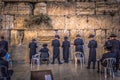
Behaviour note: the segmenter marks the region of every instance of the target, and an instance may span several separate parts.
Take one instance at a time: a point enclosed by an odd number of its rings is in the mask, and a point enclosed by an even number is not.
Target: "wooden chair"
[[[51,70],[41,70],[37,71],[31,71],[31,80],[53,80],[53,76]]]

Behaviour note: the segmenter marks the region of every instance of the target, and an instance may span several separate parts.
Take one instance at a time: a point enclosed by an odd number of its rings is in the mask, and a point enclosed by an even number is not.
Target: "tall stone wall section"
[[[2,19],[3,32],[1,32],[1,35],[4,34],[8,35],[6,37],[12,45],[18,45],[21,33],[21,31],[23,31],[24,37],[22,43],[25,44],[29,42],[33,38],[38,38],[41,43],[48,42],[46,43],[50,43],[53,38],[53,37],[55,34],[59,34],[62,38],[61,39],[62,42],[64,36],[66,35],[70,37],[71,43],[73,43],[74,38],[75,40],[75,35],[79,33],[85,41],[86,45],[88,42],[88,35],[91,34],[91,33],[96,35],[96,38],[98,42],[103,44],[106,39],[109,35],[109,34],[114,33],[118,35],[118,38],[120,38],[120,3],[115,1],[116,0],[107,0],[107,2],[106,2],[103,0],[97,0],[95,3],[94,0],[88,1],[90,0],[67,0],[70,2],[68,2],[65,0],[45,0],[41,1],[37,0],[38,2],[33,1],[33,2],[28,0],[24,2],[22,0],[18,2],[11,2],[12,0],[8,2],[6,2],[8,0],[3,0],[4,2],[1,14],[3,21]],[[52,23],[53,29],[36,29],[30,30],[25,28],[24,25],[24,19],[25,19],[31,15],[37,15],[41,13],[46,14],[52,19]]]

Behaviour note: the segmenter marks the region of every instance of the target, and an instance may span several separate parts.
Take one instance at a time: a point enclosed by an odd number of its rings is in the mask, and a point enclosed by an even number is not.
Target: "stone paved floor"
[[[12,75],[12,80],[30,80],[30,71],[33,70],[52,70],[53,75],[54,79],[54,80],[120,80],[120,73],[119,71],[115,79],[110,78],[110,77],[106,79],[104,79],[103,74],[102,75],[97,73],[97,72],[96,68],[95,70],[91,69],[90,70],[86,69],[86,65],[85,64],[82,68],[80,65],[77,65],[77,67],[72,63],[67,64],[63,64],[59,65],[60,64],[53,64],[55,65],[49,64],[50,65],[42,64],[41,66],[37,66],[35,65],[32,69],[28,63],[24,64],[26,63],[21,63],[19,64],[13,65],[14,72],[15,70],[13,77]]]

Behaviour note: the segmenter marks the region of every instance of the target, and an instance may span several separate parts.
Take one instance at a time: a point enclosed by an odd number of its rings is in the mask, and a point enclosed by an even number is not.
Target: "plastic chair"
[[[75,57],[75,64],[77,64],[77,62],[79,59],[82,67],[84,63],[84,54],[81,52],[75,52],[74,59]]]
[[[40,61],[43,62],[43,61],[48,63],[47,64],[49,63],[49,53],[41,52],[40,57]]]
[[[38,66],[40,65],[40,53],[38,54],[36,54],[32,56],[32,60],[30,61],[32,61],[32,65],[34,65],[36,61]]]
[[[104,72],[105,76],[104,74],[105,78],[107,78],[107,70],[109,75],[110,73],[110,77],[111,75],[114,79],[115,75],[114,70],[114,66],[116,62],[116,58],[107,58],[102,62],[107,64],[106,65],[105,67],[104,65]]]

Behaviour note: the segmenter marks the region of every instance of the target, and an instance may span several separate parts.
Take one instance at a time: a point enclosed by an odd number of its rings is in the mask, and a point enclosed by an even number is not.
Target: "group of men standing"
[[[70,47],[70,41],[69,41],[67,36],[64,37],[64,42],[63,40],[62,45],[60,45],[60,37],[59,35],[55,35],[55,37],[52,41],[51,45],[53,48],[53,59],[52,64],[54,64],[55,60],[56,59],[57,59],[59,64],[62,64],[60,60],[60,47],[62,47],[63,50],[62,50],[64,62],[67,63],[69,62],[69,57],[70,49],[69,51]],[[98,45],[97,42],[94,37],[96,36],[92,34],[90,34],[88,38],[89,38],[89,42],[88,45],[89,51],[88,64],[87,68],[90,69],[91,62],[93,62],[93,69],[95,69],[96,61],[96,49]],[[112,46],[111,52],[112,51],[116,54],[116,58],[118,62],[119,61],[120,55],[120,41],[115,38],[118,37],[114,34],[111,34],[110,37],[110,39],[106,41],[104,47],[106,47],[110,45],[111,46]],[[78,33],[76,36],[76,39],[74,40],[75,52],[82,52],[84,56],[84,50],[83,48],[84,42],[80,35]],[[36,45],[35,40],[33,40],[32,43],[29,44],[30,52],[30,58],[31,60],[31,55],[34,55],[36,51],[35,51],[31,50],[31,49],[35,48],[33,49],[35,50],[36,47],[37,49],[37,43]],[[118,68],[118,65],[117,66]]]
[[[68,63],[69,61],[70,46],[70,41],[69,41],[67,36],[64,37],[64,42],[63,40],[62,45],[60,45],[60,40],[59,41],[60,37],[59,35],[55,35],[55,37],[52,41],[51,45],[53,48],[53,59],[52,64],[54,64],[55,59],[57,59],[59,64],[61,64],[60,57],[60,46],[62,47],[63,51],[62,49],[63,53],[62,51],[63,55],[63,58],[65,63]],[[74,40],[75,52],[82,52],[84,55],[84,49],[83,48],[84,42],[80,35],[78,33],[76,36],[76,39]],[[36,53],[37,44],[36,43],[34,38],[31,43],[30,41],[29,47],[30,49],[30,61],[32,57],[33,54],[34,56]],[[93,57],[94,54],[95,53],[96,56],[96,52],[93,52],[96,50],[94,48],[98,47],[97,46],[97,42],[95,40],[91,40],[89,43],[89,48],[91,48],[91,52],[90,50],[91,55],[89,55]],[[88,37],[94,39],[94,35],[93,36],[92,34]]]

